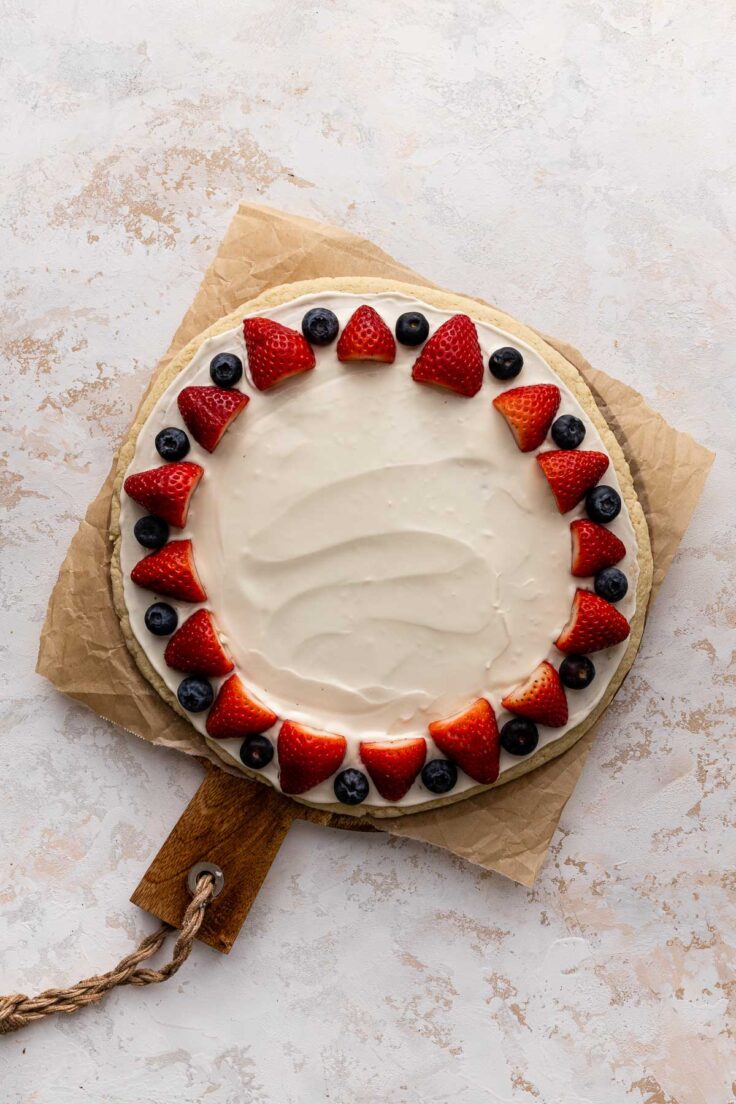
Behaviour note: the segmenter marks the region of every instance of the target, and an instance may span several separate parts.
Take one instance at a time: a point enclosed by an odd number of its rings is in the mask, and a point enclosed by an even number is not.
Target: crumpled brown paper
[[[94,711],[146,740],[204,758],[227,770],[209,749],[201,736],[163,702],[137,669],[123,641],[110,590],[108,524],[112,477],[110,472],[73,539],[51,597],[40,643],[37,669],[61,691],[91,707]],[[429,282],[367,241],[337,228],[247,203],[239,208],[192,304],[157,372],[194,336],[269,286],[324,276],[379,276],[425,285]],[[513,782],[446,808],[377,822],[375,827],[393,834],[423,840],[526,885],[532,885],[564,808],[577,782],[595,734],[595,728],[562,756]],[[581,370],[626,453],[649,521],[655,567],[653,594],[664,578],[701,492],[714,455],[687,435],[673,430],[635,391],[591,367],[575,349],[549,337],[545,338]]]

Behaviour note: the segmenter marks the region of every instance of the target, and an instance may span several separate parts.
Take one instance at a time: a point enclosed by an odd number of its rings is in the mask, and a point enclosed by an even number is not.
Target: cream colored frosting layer
[[[334,346],[316,350],[317,368],[264,394],[242,381],[251,401],[212,456],[193,443],[189,458],[202,464],[206,473],[194,497],[184,535],[193,537],[196,562],[220,631],[246,685],[280,716],[345,734],[349,747],[344,766],[357,764],[360,739],[426,734],[427,724],[486,695],[499,713],[500,698],[545,658],[560,661],[552,643],[567,619],[577,582],[570,574],[570,521],[582,511],[560,516],[533,454],[522,454],[490,401],[506,387],[554,381],[563,393],[559,413],[575,413],[587,424],[584,448],[605,450],[600,437],[570,392],[534,350],[487,324],[476,323],[484,358],[501,345],[520,347],[526,363],[518,379],[503,385],[486,374],[482,390],[472,400],[413,382],[410,371],[418,351],[399,347],[394,365],[339,364]],[[164,425],[183,425],[175,401],[182,386],[209,383],[208,364],[217,351],[234,351],[247,363],[241,328],[205,342],[188,367],[161,398],[139,436],[130,472],[158,464],[153,438]],[[311,305],[334,309],[342,328],[356,307],[370,301],[391,328],[403,310],[422,309],[433,332],[449,314],[394,294],[359,297],[336,293],[302,297],[266,313],[295,329]],[[130,582],[128,573],[143,553],[131,533],[141,509],[123,495],[121,522],[125,595],[133,631],[158,672],[174,692],[181,677],[163,663],[163,643],[146,632],[142,616],[153,598]],[[602,696],[624,650],[622,645],[595,656],[598,676],[587,690],[568,694],[571,714],[565,730],[540,729],[542,745],[582,721]],[[625,542],[630,590],[620,609],[629,618],[633,615],[637,572],[634,534],[625,509],[611,527]],[[311,801],[335,801],[330,782],[307,794]],[[418,781],[403,802],[411,804],[430,797]],[[618,486],[613,466],[603,481]],[[192,723],[204,732],[204,717],[192,716]],[[518,761],[503,753],[502,770]],[[458,790],[474,784],[461,773]],[[181,603],[181,620],[195,608]],[[384,803],[372,789],[370,803]],[[276,765],[265,772],[276,782]]]

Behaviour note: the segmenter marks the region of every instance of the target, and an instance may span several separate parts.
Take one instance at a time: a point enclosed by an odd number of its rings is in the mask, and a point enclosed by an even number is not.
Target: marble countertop
[[[55,692],[33,671],[39,631],[58,566],[158,358],[187,306],[239,200],[260,201],[361,232],[440,284],[484,298],[581,348],[594,364],[634,386],[674,424],[717,451],[716,463],[684,543],[650,617],[638,662],[606,720],[532,892],[417,843],[298,826],[291,832],[229,958],[198,946],[176,980],[145,991],[121,990],[95,1009],[47,1022],[0,1041],[2,1104],[188,1102],[275,1104],[729,1104],[735,1097],[734,1031],[736,911],[733,730],[736,707],[733,464],[736,385],[733,350],[735,234],[732,43],[736,9],[724,0],[697,9],[685,2],[414,0],[171,3],[15,0],[4,5],[2,57],[4,220],[0,477],[3,742],[3,799],[0,805],[0,992],[35,991],[105,970],[154,926],[127,898],[199,782],[198,764],[130,737]]]

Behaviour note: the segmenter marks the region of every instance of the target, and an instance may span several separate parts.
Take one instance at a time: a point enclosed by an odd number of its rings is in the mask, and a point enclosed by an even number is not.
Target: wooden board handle
[[[198,937],[222,953],[229,952],[298,810],[293,803],[269,787],[233,777],[218,769],[210,770],[131,897],[135,904],[175,927],[179,926],[190,898],[186,883],[188,871],[197,861],[211,861],[222,869],[226,880],[222,892],[209,906]]]
[[[229,953],[293,820],[304,819],[336,827],[372,831],[372,825],[301,806],[266,785],[230,775],[210,765],[204,780],[131,896],[132,902],[174,927],[179,927],[190,899],[187,883],[188,870],[197,862],[210,861],[222,869],[225,879],[223,890],[208,908],[197,937],[221,953]]]

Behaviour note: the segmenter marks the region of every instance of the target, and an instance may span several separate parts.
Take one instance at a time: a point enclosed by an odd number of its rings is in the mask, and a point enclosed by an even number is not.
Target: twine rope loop
[[[140,964],[152,957],[160,950],[172,928],[166,924],[144,938],[136,949],[125,957],[110,971],[87,979],[65,989],[48,989],[34,997],[21,994],[0,995],[0,1035],[10,1033],[55,1013],[71,1013],[100,1000],[115,987],[126,985],[144,986],[165,981],[176,973],[189,956],[195,939],[203,921],[206,909],[215,894],[215,880],[211,873],[204,873],[198,878],[195,892],[187,908],[169,961],[159,969],[140,968]]]

